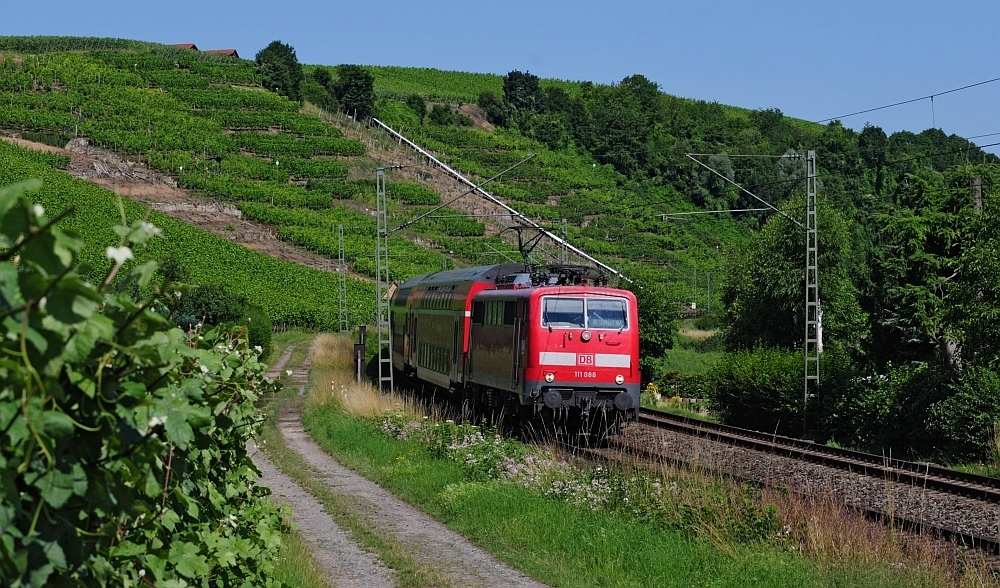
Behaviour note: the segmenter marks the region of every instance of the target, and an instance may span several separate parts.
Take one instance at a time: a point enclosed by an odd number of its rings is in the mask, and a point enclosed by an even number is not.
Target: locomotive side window
[[[481,325],[484,324],[485,314],[484,302],[480,301],[474,301],[473,304],[471,320],[473,324]]]
[[[503,325],[513,326],[515,322],[516,306],[516,302],[512,300],[508,301],[505,301],[504,304]]]
[[[549,297],[544,299],[542,317],[542,327],[557,328],[581,328],[585,327],[584,318],[584,300],[580,298],[559,298]]]
[[[617,330],[624,329],[627,325],[626,305],[624,300],[616,299],[589,299],[587,302],[587,324],[589,328],[598,329],[613,329]]]

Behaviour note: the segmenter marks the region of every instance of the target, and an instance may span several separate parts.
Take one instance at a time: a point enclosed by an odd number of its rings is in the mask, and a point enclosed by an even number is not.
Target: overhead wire
[[[995,82],[1000,81],[1000,77],[992,79],[928,95],[873,108],[863,110],[843,115],[819,120],[814,122],[821,124],[854,116],[907,104],[929,99],[933,101],[935,97]]]

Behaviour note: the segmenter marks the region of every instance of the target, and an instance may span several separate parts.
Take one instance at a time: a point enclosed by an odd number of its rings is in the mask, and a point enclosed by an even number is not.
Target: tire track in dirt
[[[398,541],[413,559],[423,566],[436,571],[453,587],[545,588],[542,584],[499,561],[487,552],[426,514],[404,502],[379,486],[340,464],[318,446],[306,432],[301,422],[300,402],[284,405],[278,420],[278,427],[287,446],[301,456],[313,470],[312,474],[332,492],[350,498],[347,502],[358,506],[355,514],[365,517],[374,527]],[[331,580],[338,586],[357,586],[362,587],[393,586],[391,572],[373,555],[363,550],[338,527],[315,498],[278,470],[256,451],[253,458],[262,472],[261,482],[271,488],[275,498],[289,506],[301,534],[317,559],[331,575]],[[312,352],[312,348],[303,366],[293,369],[289,379],[303,391],[307,384]],[[285,351],[268,371],[269,378],[282,374],[295,346]]]

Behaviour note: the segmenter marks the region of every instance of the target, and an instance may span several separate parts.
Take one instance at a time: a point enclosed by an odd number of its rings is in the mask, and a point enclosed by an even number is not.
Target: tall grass
[[[327,575],[311,553],[307,545],[298,532],[282,534],[281,545],[278,554],[278,559],[275,563],[275,579],[292,588],[333,588],[325,579]]]

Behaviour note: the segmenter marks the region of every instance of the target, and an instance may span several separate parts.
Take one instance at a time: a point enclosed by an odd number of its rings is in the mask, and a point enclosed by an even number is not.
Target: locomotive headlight
[[[547,372],[544,377],[546,382],[548,383],[552,383],[554,381],[555,377],[554,373],[550,372]]]
[[[616,384],[620,385],[623,384],[625,379],[623,375],[619,374],[620,375],[616,375],[615,380]]]
[[[590,331],[586,330],[584,330],[581,334],[581,339],[585,342],[589,341],[590,340],[592,335]]]

